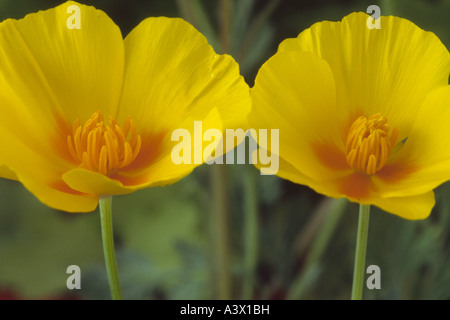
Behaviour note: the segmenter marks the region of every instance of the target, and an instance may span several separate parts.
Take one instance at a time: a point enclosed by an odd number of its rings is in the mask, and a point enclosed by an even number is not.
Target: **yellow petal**
[[[290,181],[297,184],[306,185],[312,189],[317,193],[325,195],[329,197],[338,198],[342,197],[342,195],[337,189],[333,181],[328,181],[318,182],[305,175],[301,172],[292,164],[280,157],[279,160],[279,166],[278,171],[276,175],[282,178]],[[261,163],[256,163],[255,166],[260,170],[264,167]]]
[[[325,61],[308,53],[294,52],[279,52],[267,61],[260,69],[251,92],[253,107],[249,117],[250,127],[256,129],[279,129],[279,153],[282,158],[294,166],[305,175],[317,181],[330,180],[334,178],[349,174],[349,169],[346,163],[342,132],[340,126],[343,122],[342,117],[336,108],[335,97],[335,84],[330,68]],[[270,143],[262,148],[270,150]]]
[[[354,202],[374,205],[389,213],[394,214],[406,219],[413,220],[423,219],[427,218],[435,204],[434,192],[430,191],[426,193],[407,197],[392,197],[388,198],[380,197],[374,197],[361,201],[361,199],[349,197],[347,196],[348,199]],[[290,164],[281,159],[280,162],[280,170],[277,175],[298,184],[307,185],[320,194],[335,198],[340,198],[346,196],[336,188],[336,181],[323,182],[319,183],[303,175]],[[352,183],[358,183],[357,181]]]
[[[191,104],[190,108],[197,110],[204,114],[213,106],[219,110],[223,123],[223,128],[228,129],[241,128],[246,130],[248,126],[247,120],[247,116],[251,109],[250,90],[244,79],[239,72],[239,66],[231,56],[225,54],[223,55],[214,55],[210,80],[208,84],[198,96],[195,102]]]
[[[127,194],[135,191],[131,188],[124,187],[120,181],[113,179],[100,173],[80,168],[75,168],[63,174],[62,177],[65,183],[75,190],[84,190],[81,192],[96,194],[100,196],[105,195],[114,195]]]
[[[226,130],[241,130],[244,134],[249,127],[247,117],[251,108],[250,90],[244,79],[239,73],[239,66],[231,56],[226,55],[214,55],[213,63],[211,67],[210,81],[203,89],[196,98],[190,105],[188,109],[189,117],[193,117],[199,119],[203,117],[209,112],[211,108],[215,108],[219,111],[221,119],[223,131],[222,133],[225,138]],[[232,142],[224,140],[222,144],[222,152],[216,151],[216,156],[227,153],[237,145],[242,143],[245,136],[243,134],[237,136]]]
[[[392,159],[374,178],[383,197],[397,197],[423,193],[433,189],[444,182],[450,179],[450,128],[449,124],[450,114],[450,86],[445,86],[430,92],[418,113],[417,118],[409,135],[404,145],[400,147]]]
[[[174,130],[181,130],[188,134],[187,144],[190,148],[190,158],[185,162],[177,164],[174,160],[174,147],[180,144],[181,139],[177,140],[173,135],[174,131],[171,131],[162,142],[159,151],[158,157],[141,170],[133,170],[133,166],[128,170],[122,172],[124,184],[128,184],[133,185],[137,188],[160,185],[164,185],[175,182],[188,174],[198,166],[211,159],[205,157],[205,150],[209,146],[216,149],[220,154],[219,144],[224,142],[220,140],[206,141],[205,134],[210,130],[223,132],[223,123],[219,111],[214,107],[200,122],[196,122],[195,118],[189,117],[182,122],[178,128],[174,128]]]
[[[65,168],[49,161],[53,157],[46,157],[25,145],[16,137],[9,132],[4,132],[0,126],[0,145],[7,150],[14,150],[4,154],[3,158],[6,163],[11,163],[10,167],[15,169],[14,176],[5,176],[2,166],[2,176],[8,178],[15,178],[19,181],[44,204],[56,209],[69,212],[89,212],[95,210],[98,202],[98,196],[94,194],[85,194],[72,189],[63,182],[60,176],[65,172]]]
[[[102,11],[73,2],[68,2],[55,8],[31,14],[20,20],[7,19],[0,24],[0,92],[2,107],[2,117],[0,117],[0,126],[19,138],[24,144],[45,156],[54,157],[49,161],[62,161],[67,163],[67,159],[59,159],[63,150],[54,150],[67,147],[67,127],[71,128],[73,121],[77,118],[84,122],[98,109],[104,110],[108,114],[115,113],[122,83],[123,65],[123,45],[120,30]],[[80,8],[81,29],[69,29],[66,22],[70,16],[66,10],[71,6],[76,6]],[[3,152],[15,152],[14,149],[2,150],[0,152],[0,163]],[[13,164],[9,164],[13,171],[17,171]]]
[[[450,67],[450,57],[446,48],[433,33],[426,32],[407,20],[395,17],[381,17],[381,29],[370,29],[366,27],[368,16],[364,13],[352,13],[339,22],[321,22],[304,31],[295,39],[288,39],[279,45],[279,51],[305,51],[310,52],[327,61],[335,78],[338,107],[349,119],[364,112],[368,116],[378,112],[388,118],[389,122],[400,129],[400,140],[404,139],[408,134],[417,112],[427,94],[431,89],[447,84]]]
[[[371,203],[372,204],[379,207],[385,211],[399,216],[405,219],[412,220],[418,220],[427,218],[431,212],[435,204],[435,199],[433,190],[422,194],[406,197],[378,198]]]
[[[38,179],[28,179],[27,175],[22,176],[18,176],[20,182],[43,203],[54,209],[72,213],[91,212],[95,210],[98,204],[98,195],[81,193],[71,189],[61,180],[60,176],[52,182],[50,178],[57,178],[49,176],[43,177],[38,177]],[[48,171],[48,175],[54,172]]]
[[[148,18],[143,21],[126,36],[125,43],[126,64],[124,85],[120,105],[120,114],[119,119],[131,113],[134,119],[138,119],[147,124],[147,130],[154,132],[162,131],[172,127],[174,123],[181,123],[189,105],[209,82],[210,70],[214,53],[204,37],[188,23],[178,18],[171,18],[160,17],[156,18]]]
[[[13,180],[17,180],[18,179],[16,174],[8,167],[4,165],[0,165],[0,177]]]
[[[214,108],[218,109],[226,127],[233,127],[242,124],[250,108],[249,88],[239,73],[238,64],[229,56],[216,54],[207,42],[206,38],[187,22],[178,18],[171,18],[160,17],[144,19],[125,39],[126,61],[125,79],[120,107],[121,109],[119,118],[128,116],[128,112],[146,124],[146,131],[159,133],[168,129],[175,128],[188,117],[198,120],[202,119]]]
[[[159,17],[149,18],[140,23],[125,39],[126,60],[125,79],[120,107],[119,119],[132,114],[140,126],[143,135],[156,142],[155,137],[165,137],[170,140],[170,135],[173,130],[183,127],[186,119],[201,121],[205,119],[212,109],[217,109],[220,115],[223,129],[230,128],[245,128],[247,115],[251,107],[249,88],[240,74],[238,65],[230,55],[217,55],[202,34],[183,19]],[[157,149],[159,145],[148,145],[148,148]],[[156,165],[150,161],[146,161],[148,166]],[[224,142],[224,152],[229,149]]]
[[[115,116],[122,84],[124,59],[123,40],[120,30],[104,12],[69,0],[60,6],[44,11],[27,15],[24,19],[17,20],[9,19],[0,23],[0,44],[2,48],[0,52],[0,93],[9,95],[15,105],[6,107],[10,113],[19,113],[26,120],[31,120],[41,126],[41,129],[55,129],[52,116],[56,113],[69,120],[71,125],[74,119],[87,120],[95,110],[100,110],[105,114]],[[68,25],[76,12],[69,9],[79,7],[80,29],[69,29]]]
[[[371,181],[369,176],[362,174],[355,174],[339,179],[328,181],[317,182],[304,175],[291,164],[280,158],[278,176],[298,184],[307,185],[318,193],[334,198],[340,198],[344,196],[353,202],[374,205],[389,213],[394,214],[406,219],[413,220],[426,219],[430,213],[435,203],[434,192],[430,191],[419,195],[400,197],[393,197],[385,198],[376,194],[375,186]],[[362,196],[368,195],[368,197],[358,198],[358,191]],[[257,163],[256,167],[261,170],[261,165]]]

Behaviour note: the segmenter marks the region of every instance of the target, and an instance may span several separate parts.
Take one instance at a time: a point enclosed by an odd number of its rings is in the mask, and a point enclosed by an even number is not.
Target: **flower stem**
[[[114,247],[113,233],[112,216],[111,203],[112,205],[112,196],[106,196],[100,198],[99,202],[102,234],[103,246],[106,267],[108,278],[111,294],[113,300],[122,300],[122,295],[118,273]]]
[[[348,204],[348,200],[344,198],[339,199],[325,198],[323,203],[319,207],[313,214],[312,219],[300,233],[303,239],[301,238],[302,248],[295,251],[294,255],[301,256],[306,247],[310,247],[309,251],[306,256],[303,269],[292,282],[287,297],[290,300],[295,300],[302,299],[305,294],[320,276],[322,272],[321,264],[321,260],[325,253],[331,238]],[[307,236],[307,238],[313,237],[313,241],[310,245],[311,240],[303,238],[304,234],[311,233],[311,229],[315,235]],[[304,245],[305,241],[308,245]]]
[[[227,184],[227,179],[226,166],[222,165],[215,165],[212,169],[212,185],[214,209],[213,222],[214,245],[215,271],[215,281],[217,285],[218,300],[229,300],[231,293],[231,285],[229,269],[229,238],[228,213]]]
[[[230,41],[231,29],[231,18],[232,8],[231,10],[232,2],[229,0],[220,0],[220,13],[221,11],[220,18],[220,35],[221,49],[222,53],[230,53],[230,49],[231,45]]]
[[[243,177],[244,207],[244,232],[243,236],[244,242],[244,277],[242,280],[242,294],[241,298],[244,300],[251,300],[253,297],[253,291],[255,279],[255,272],[258,256],[258,213],[256,184],[256,180],[252,168],[247,167],[244,168]]]
[[[366,253],[369,223],[370,205],[366,205],[360,204],[359,213],[359,218],[357,235],[357,239],[355,259],[353,280],[352,293],[351,300],[361,300],[363,291],[364,281],[365,267]]]

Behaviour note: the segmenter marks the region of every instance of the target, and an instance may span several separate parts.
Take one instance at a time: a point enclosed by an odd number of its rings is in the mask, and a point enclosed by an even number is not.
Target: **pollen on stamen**
[[[395,128],[391,130],[386,118],[378,113],[369,117],[361,116],[356,119],[351,126],[347,135],[346,144],[347,162],[350,167],[361,172],[372,175],[384,167],[398,138],[399,130]]]
[[[108,124],[105,123],[103,115],[99,112],[95,112],[85,123],[80,125],[78,119],[74,121],[72,134],[67,137],[67,141],[69,152],[74,160],[79,163],[80,167],[106,175],[110,175],[131,164],[139,154],[142,143],[141,137],[138,133],[136,125],[132,118],[128,117],[121,128],[116,119],[110,118]]]

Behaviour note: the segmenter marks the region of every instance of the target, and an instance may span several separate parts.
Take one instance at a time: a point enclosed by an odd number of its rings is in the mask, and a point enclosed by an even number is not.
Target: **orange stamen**
[[[127,166],[136,158],[140,151],[142,143],[141,137],[138,133],[135,123],[129,116],[122,127],[118,125],[116,120],[111,117],[108,124],[104,124],[103,115],[99,112],[95,112],[84,124],[80,125],[78,119],[74,121],[72,135],[69,135],[67,139],[68,148],[71,155],[80,165],[80,167],[106,175],[110,175]]]
[[[390,128],[387,124],[387,119],[378,113],[367,118],[362,115],[354,121],[348,133],[346,142],[347,162],[350,167],[371,176],[384,167],[391,152],[397,141],[399,130],[395,127],[389,134]]]

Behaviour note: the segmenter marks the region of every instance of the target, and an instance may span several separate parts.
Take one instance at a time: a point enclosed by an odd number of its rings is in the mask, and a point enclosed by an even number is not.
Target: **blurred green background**
[[[290,183],[275,176],[260,176],[258,171],[251,165],[231,165],[216,167],[204,165],[176,184],[167,187],[147,189],[125,196],[115,197],[113,201],[113,216],[119,269],[124,295],[128,299],[214,299],[226,297],[237,299],[350,299],[358,206],[345,201],[326,199],[306,187]],[[183,17],[204,33],[217,52],[230,52],[239,63],[246,81],[252,86],[257,71],[264,61],[275,53],[278,43],[286,38],[295,36],[313,23],[324,20],[338,20],[353,11],[365,11],[370,4],[379,4],[382,12],[408,18],[423,29],[435,32],[446,46],[450,48],[450,0],[347,1],[229,0],[158,0],[138,1],[100,0],[82,2],[104,10],[120,27],[124,36],[143,19],[149,16]],[[99,213],[70,214],[46,208],[18,182],[0,179],[0,299],[110,299],[103,257]],[[450,299],[450,183],[436,189],[437,203],[430,217],[422,221],[407,221],[372,207],[366,265],[375,264],[381,268],[381,290],[365,290],[365,299]],[[52,7],[64,1],[32,0],[0,0],[0,19],[20,18],[28,13]],[[81,267],[81,290],[66,289],[67,267],[73,264]]]

